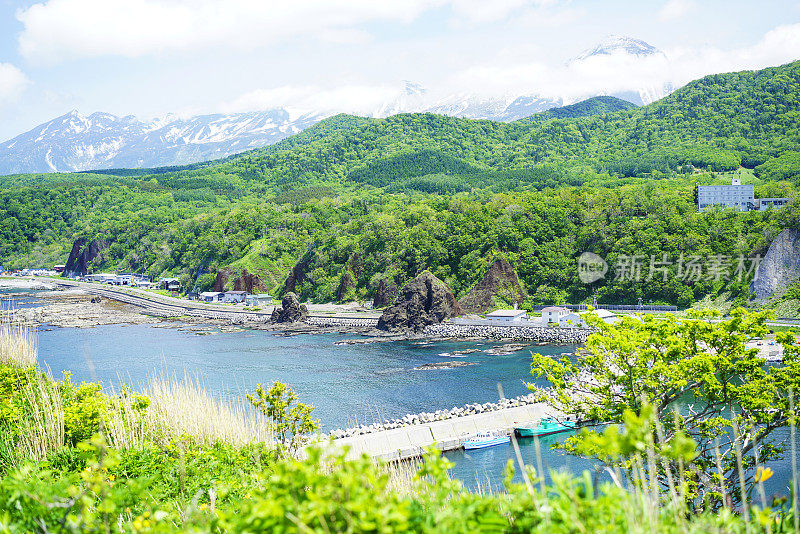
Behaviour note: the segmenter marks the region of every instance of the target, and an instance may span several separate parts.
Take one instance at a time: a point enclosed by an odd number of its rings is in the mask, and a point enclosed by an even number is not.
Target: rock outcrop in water
[[[421,332],[427,325],[438,324],[448,318],[463,314],[462,310],[449,287],[427,270],[403,286],[393,305],[386,309],[378,322],[378,329],[393,331],[406,331]]]
[[[756,275],[751,285],[751,289],[758,299],[767,299],[800,279],[800,231],[792,229],[786,229],[779,234],[770,246],[766,255],[756,271]]]
[[[473,313],[477,314],[491,311],[497,307],[496,298],[510,304],[514,303],[521,305],[525,299],[526,293],[519,281],[514,269],[505,257],[500,256],[494,260],[484,276],[472,289],[469,293],[459,300],[459,304],[465,313]]]
[[[106,240],[88,240],[84,238],[80,238],[74,241],[73,246],[64,270],[64,276],[82,276],[92,271],[94,266],[101,263],[104,259],[103,252],[108,248],[109,244]]]
[[[282,305],[274,310],[271,316],[271,321],[275,323],[289,323],[302,321],[307,317],[308,313],[307,307],[301,304],[296,294],[290,292],[285,295],[282,300]]]

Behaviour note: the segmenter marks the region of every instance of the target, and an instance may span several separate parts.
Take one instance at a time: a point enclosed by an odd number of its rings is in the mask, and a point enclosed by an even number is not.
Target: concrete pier
[[[334,446],[350,446],[348,457],[356,457],[364,453],[370,456],[391,460],[398,460],[418,457],[423,454],[424,448],[434,444],[443,451],[458,449],[468,437],[482,431],[511,433],[514,427],[536,422],[547,414],[548,407],[544,404],[529,404],[521,406],[426,423],[389,430],[347,437],[334,440]]]

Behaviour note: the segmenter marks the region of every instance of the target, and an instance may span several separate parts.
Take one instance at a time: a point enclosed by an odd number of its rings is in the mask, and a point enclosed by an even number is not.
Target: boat
[[[496,434],[489,432],[480,432],[464,441],[463,445],[466,450],[478,449],[503,444],[510,442],[510,436],[503,434]]]
[[[574,424],[569,422],[560,423],[550,418],[542,418],[538,425],[526,427],[526,426],[515,427],[514,431],[516,437],[520,438],[541,437],[568,431],[576,429],[575,428]]]

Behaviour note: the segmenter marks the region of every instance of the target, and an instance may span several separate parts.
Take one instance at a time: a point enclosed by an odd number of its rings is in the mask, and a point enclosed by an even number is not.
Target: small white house
[[[230,303],[244,303],[247,295],[247,291],[228,291],[223,293],[221,299],[223,302]]]
[[[613,324],[619,321],[620,317],[616,314],[608,310],[602,309],[598,309],[593,312],[607,324]]]
[[[106,273],[94,273],[86,276],[85,279],[89,281],[102,283],[109,284],[114,284],[116,280],[117,276],[116,274]]]
[[[552,323],[558,325],[560,321],[560,318],[569,313],[569,311],[567,308],[555,306],[546,307],[541,310],[542,316],[542,325],[547,326]]]
[[[559,327],[578,327],[582,328],[587,326],[583,316],[590,313],[595,315],[606,323],[609,324],[613,324],[620,320],[619,316],[608,310],[602,309],[598,309],[593,311],[571,312],[562,316],[559,320]]]
[[[221,296],[222,298],[223,293],[219,292],[201,292],[199,296],[199,301],[210,302],[217,302],[221,301]]]
[[[486,317],[490,322],[503,324],[514,323],[519,323],[528,320],[527,312],[525,310],[507,309],[505,310],[496,310],[486,315]]]
[[[245,297],[245,303],[249,306],[255,307],[272,305],[272,296],[266,293],[261,294],[250,294]]]
[[[585,322],[579,313],[575,312],[569,312],[559,318],[559,327],[564,328],[581,328],[585,326]]]

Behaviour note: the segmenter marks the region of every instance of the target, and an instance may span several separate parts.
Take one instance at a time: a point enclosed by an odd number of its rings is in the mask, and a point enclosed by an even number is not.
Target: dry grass
[[[213,398],[198,380],[186,377],[181,381],[153,377],[143,392],[152,401],[148,408],[141,410],[141,397],[128,391],[107,396],[106,409],[102,411],[102,429],[111,445],[120,450],[141,448],[152,442],[161,443],[180,437],[188,437],[205,444],[221,442],[236,446],[257,442],[273,444],[274,440],[266,419],[250,407],[242,396],[239,400]],[[24,406],[24,415],[17,423],[18,437],[9,442],[9,434],[3,434],[3,447],[10,450],[19,461],[26,458],[41,460],[65,445],[64,401],[58,383],[37,370],[24,381],[20,393]],[[17,369],[35,369],[37,361],[36,337],[26,328],[0,322],[0,365]]]
[[[0,365],[4,365],[17,368],[23,368],[34,367],[37,362],[37,358],[38,350],[35,335],[27,328],[20,326],[15,326],[8,323],[2,323],[0,326]]]
[[[35,377],[24,383],[21,392],[26,403],[31,407],[27,417],[21,419],[19,423],[19,439],[15,445],[19,460],[28,458],[36,460],[45,460],[49,454],[58,450],[64,445],[65,428],[63,403],[60,391],[57,384],[44,375],[39,374]]]
[[[143,392],[153,401],[147,412],[148,431],[154,434],[154,438],[169,439],[185,435],[204,443],[224,442],[233,445],[241,445],[257,442],[273,443],[273,437],[266,419],[248,406],[243,399],[217,399],[207,392],[198,379],[186,376],[183,381],[168,380],[163,377],[152,377]]]

